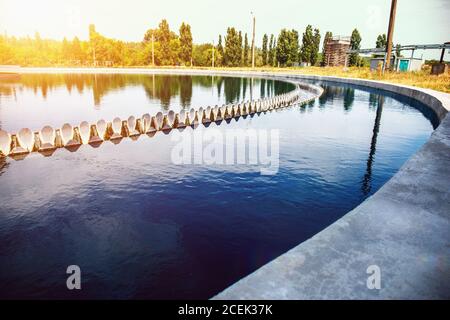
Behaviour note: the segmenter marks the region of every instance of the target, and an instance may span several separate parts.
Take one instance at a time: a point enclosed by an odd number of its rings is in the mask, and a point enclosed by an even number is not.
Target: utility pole
[[[251,13],[253,17],[253,23],[252,40],[252,68],[256,67],[255,66],[255,22],[256,24],[255,15],[254,17],[253,12],[251,12]]]
[[[397,0],[392,0],[391,6],[390,17],[389,23],[387,40],[386,53],[386,57],[384,65],[383,71],[391,69],[390,68],[390,63],[392,50],[392,46],[394,30],[396,11],[397,4]]]
[[[154,34],[152,31],[152,66],[155,66],[154,55]]]
[[[215,66],[215,50],[214,41],[213,39],[212,46],[212,68],[216,67]]]

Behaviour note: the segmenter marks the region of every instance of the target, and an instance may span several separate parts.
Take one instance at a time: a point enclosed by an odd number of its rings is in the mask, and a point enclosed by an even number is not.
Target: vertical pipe
[[[389,24],[388,31],[387,43],[386,52],[386,62],[384,66],[384,70],[389,70],[390,68],[390,64],[392,48],[393,35],[394,31],[395,19],[397,3],[397,0],[392,0],[391,7]]]

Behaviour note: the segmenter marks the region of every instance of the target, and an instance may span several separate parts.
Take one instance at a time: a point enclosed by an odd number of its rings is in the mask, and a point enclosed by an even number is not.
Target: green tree
[[[73,60],[77,60],[81,62],[84,58],[83,52],[80,41],[78,38],[79,37],[74,37],[71,47],[71,57]]]
[[[351,50],[358,50],[360,49],[361,37],[359,31],[356,29],[354,29],[351,36],[350,47]],[[350,53],[349,64],[351,66],[359,66],[361,62],[358,53],[352,53],[351,55]]]
[[[180,64],[180,60],[181,52],[182,48],[180,39],[176,37],[175,37],[170,40],[169,47],[169,53],[167,57],[166,58],[167,60],[166,65],[178,65]],[[188,64],[189,62],[190,64],[190,58],[189,60]],[[192,51],[191,54],[192,56]]]
[[[144,35],[143,43],[146,44],[147,44],[151,43],[152,39],[152,34],[153,36],[154,41],[157,41],[157,36],[158,30],[156,29],[148,29]]]
[[[272,33],[271,38],[273,38],[272,48],[271,53],[271,58],[272,60],[270,64],[272,66],[276,66],[277,60],[276,47],[277,49],[277,42],[275,37]]]
[[[145,51],[144,56],[145,65],[151,62],[151,42],[153,36],[154,44],[155,65],[178,65],[182,60],[185,64],[190,62],[189,53],[190,42],[192,45],[192,35],[189,36],[190,30],[190,26],[184,23],[183,30],[184,46],[182,51],[182,44],[177,34],[171,31],[168,23],[164,18],[159,24],[157,29],[150,29],[146,32],[142,43]],[[192,48],[191,50],[191,56],[192,54]]]
[[[101,47],[100,49],[101,43],[101,39],[100,35],[96,32],[95,25],[90,23],[89,28],[89,36],[90,50],[92,61],[95,66],[100,57],[101,59],[100,55]]]
[[[239,57],[240,55],[239,65],[243,65],[243,40],[242,33],[240,30],[238,34],[239,48]]]
[[[224,58],[224,63],[226,66],[233,67],[239,66],[241,59],[241,48],[239,40],[239,36],[238,33],[234,27],[229,27],[227,30],[227,35],[225,39]]]
[[[14,62],[14,56],[12,51],[10,45],[8,45],[8,40],[6,36],[4,37],[0,35],[0,64],[8,64],[12,63],[13,60]]]
[[[268,54],[268,61],[267,61],[270,66],[272,66],[274,61],[273,53],[274,41],[274,36],[275,35],[271,34],[269,43]]]
[[[244,55],[243,64],[244,66],[248,66],[249,62],[249,53],[250,49],[249,46],[247,33],[245,33],[244,40]]]
[[[268,59],[268,38],[267,34],[264,34],[263,38],[262,47],[262,62],[264,66],[267,65]]]
[[[193,45],[193,40],[191,32],[191,28],[189,24],[185,24],[184,21],[181,26],[179,31],[180,33],[180,60],[186,65],[191,64]]]
[[[317,64],[319,55],[320,43],[321,37],[319,29],[315,28],[314,31],[313,41],[310,60],[312,66],[314,66]]]
[[[276,48],[276,52],[277,62],[282,66],[292,66],[298,59],[299,48],[298,39],[298,32],[294,30],[290,31],[286,29],[282,29],[279,35]]]
[[[289,31],[285,29],[282,29],[278,37],[276,51],[277,59],[278,63],[282,66],[286,65],[289,59],[289,45],[290,47],[289,41],[289,37],[288,35]]]
[[[299,41],[299,35],[297,30],[292,29],[289,34],[290,38],[290,46],[289,65],[291,66],[295,63],[299,61],[300,50]]]
[[[214,59],[217,61],[216,65],[221,66],[224,64],[224,48],[222,42],[222,37],[220,34],[219,37],[217,48],[218,55],[220,56],[220,59]]]
[[[328,42],[328,41],[332,39],[332,32],[328,31],[327,31],[324,38],[323,45],[322,56],[322,60],[321,65],[324,66],[326,65],[325,57],[326,45]]]
[[[376,42],[376,48],[386,48],[387,41],[386,34],[381,34],[383,35],[378,35]]]
[[[401,44],[397,44],[395,47],[396,56],[399,57],[401,57]]]
[[[169,25],[165,19],[164,19],[160,22],[157,34],[157,38],[159,43],[160,51],[160,60],[162,65],[170,65],[172,61],[171,56],[171,41],[173,38],[170,31]]]
[[[199,45],[194,45],[193,50],[193,64],[196,66],[211,66],[212,64],[212,45],[210,44],[201,44]],[[215,52],[215,63],[221,59],[220,53],[217,49]]]
[[[305,32],[304,31],[302,39],[301,56],[301,61],[305,63],[312,63],[311,58],[313,54],[314,46],[314,40],[313,29],[311,25],[307,25]]]
[[[70,60],[71,58],[71,46],[70,44],[64,36],[62,43],[62,58],[66,61]]]

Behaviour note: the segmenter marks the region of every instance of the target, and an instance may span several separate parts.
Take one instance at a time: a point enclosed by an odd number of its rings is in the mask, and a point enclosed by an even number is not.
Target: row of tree
[[[82,41],[75,37],[71,42],[65,38],[61,41],[42,39],[37,32],[33,38],[20,38],[0,36],[0,64],[16,64],[26,66],[78,65],[83,66],[142,66],[151,65],[154,61],[154,65],[184,65],[188,66],[193,64],[193,55],[194,47],[190,25],[182,23],[178,34],[170,30],[167,20],[162,20],[158,27],[147,31],[142,42],[126,42],[105,37],[97,32],[94,25],[89,25],[89,41]]]
[[[299,33],[295,30],[282,29],[277,38],[271,33],[270,37],[265,33],[262,40],[262,48],[255,48],[255,55],[256,65],[263,66],[292,66],[303,62],[312,65],[318,64],[319,60],[319,51],[321,35],[319,30],[314,28],[309,24],[303,34],[301,46],[299,40]],[[232,67],[239,66],[250,66],[252,57],[252,48],[250,47],[247,32],[243,36],[241,31],[238,31],[233,27],[228,28],[225,38],[225,45],[223,45],[223,39],[220,34],[217,47],[218,56],[217,54],[216,65]]]
[[[37,32],[34,38],[27,37],[18,39],[14,37],[0,36],[0,64],[12,64],[41,66],[60,65],[103,66],[147,66],[153,64],[159,66],[211,66],[213,57],[215,66],[236,67],[252,66],[252,53],[251,40],[247,34],[232,27],[227,28],[225,36],[219,35],[217,45],[209,44],[194,44],[190,25],[183,22],[177,33],[171,30],[166,20],[162,20],[157,28],[147,30],[141,42],[126,42],[108,38],[97,32],[94,25],[89,25],[89,41],[81,41],[76,37],[71,40],[64,39],[60,41],[42,39]],[[309,65],[323,65],[322,58],[324,53],[319,53],[321,41],[320,30],[308,24],[300,39],[299,31],[295,30],[282,29],[278,35],[263,35],[261,48],[255,48],[255,66],[293,66],[303,63]],[[361,37],[357,29],[352,32],[351,41],[351,49],[360,49]],[[349,61],[350,65],[358,66],[362,64],[362,59],[356,54],[351,54]],[[377,46],[385,46],[385,39],[381,35],[377,41]],[[331,32],[327,32],[324,37],[323,46],[332,36]]]

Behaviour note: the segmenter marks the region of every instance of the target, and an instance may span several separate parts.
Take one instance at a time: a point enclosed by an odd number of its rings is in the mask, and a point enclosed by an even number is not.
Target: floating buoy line
[[[94,147],[99,146],[102,142],[107,141],[118,143],[124,138],[128,137],[134,139],[143,134],[151,136],[160,131],[169,131],[176,128],[184,128],[188,126],[195,126],[201,124],[207,125],[213,122],[219,122],[250,115],[264,113],[273,110],[290,106],[294,104],[302,104],[310,102],[322,94],[323,90],[316,86],[306,85],[307,89],[313,88],[316,94],[311,98],[301,100],[301,90],[300,85],[296,84],[296,88],[290,92],[272,97],[233,104],[195,109],[192,108],[188,111],[182,110],[177,113],[171,110],[166,114],[159,112],[152,116],[147,113],[139,118],[131,116],[125,121],[117,117],[108,123],[103,119],[91,124],[85,121],[76,126],[66,123],[59,128],[55,129],[47,125],[37,132],[33,132],[28,128],[24,128],[13,135],[0,129],[0,157],[8,156],[17,160],[22,159],[32,152],[38,152],[46,156],[52,155],[57,148],[65,148],[71,151],[75,151],[82,145],[88,144]]]

